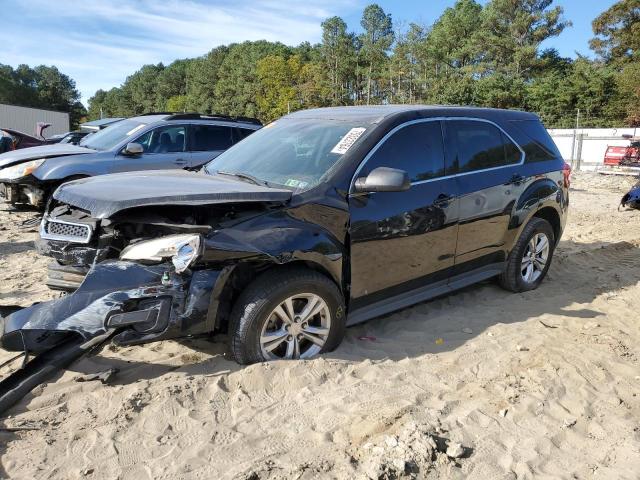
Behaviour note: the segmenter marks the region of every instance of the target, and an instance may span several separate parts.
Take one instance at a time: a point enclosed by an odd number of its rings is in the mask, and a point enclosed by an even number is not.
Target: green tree
[[[300,73],[301,65],[297,56],[286,59],[278,55],[268,55],[258,61],[256,72],[259,80],[257,103],[260,118],[268,122],[299,108],[300,104],[297,95],[296,84]]]
[[[156,65],[145,65],[139,70],[127,78],[125,82],[125,86],[131,101],[131,108],[134,115],[157,111],[164,109],[164,104],[158,109],[156,92],[157,86],[157,80],[159,76],[165,69],[164,64],[160,63]]]
[[[186,95],[176,95],[167,99],[166,103],[166,107],[167,111],[172,112],[183,112],[187,110],[188,99]]]
[[[553,0],[491,0],[484,8],[482,12],[483,27],[481,35],[486,66],[489,71],[501,71],[508,75],[527,78],[538,60],[538,48],[544,40],[558,35],[571,23],[564,19],[562,6],[551,7]]]
[[[640,127],[640,62],[634,62],[626,65],[618,75],[617,80],[620,97],[621,110],[625,112],[625,120],[628,125],[632,127]]]
[[[419,25],[411,23],[407,32],[398,35],[391,59],[391,72],[392,84],[396,85],[392,92],[393,101],[404,103],[411,103],[416,101],[421,95],[419,88],[419,81],[425,68],[424,46],[426,39],[425,29]],[[395,76],[395,82],[392,81]]]
[[[482,29],[482,6],[474,0],[457,0],[454,6],[446,9],[439,19],[435,22],[427,37],[427,51],[429,56],[433,61],[436,76],[449,74],[460,70],[467,73],[480,61],[483,45],[479,36]]]
[[[187,105],[183,105],[177,110],[169,109],[168,104],[170,99],[178,97],[184,97],[186,101],[186,73],[188,65],[191,61],[189,60],[177,60],[170,64],[160,72],[156,80],[155,93],[156,97],[154,106],[156,110],[183,111]]]
[[[593,31],[596,36],[590,41],[590,47],[603,59],[608,62],[621,62],[640,61],[640,0],[620,0],[593,20],[592,25]]]
[[[370,104],[372,93],[372,84],[379,81],[386,69],[385,68],[388,58],[387,53],[394,41],[394,32],[392,26],[391,14],[386,14],[382,8],[376,4],[371,4],[365,8],[362,18],[361,23],[364,33],[360,36],[362,44],[362,55],[366,63],[367,71],[367,80],[366,101],[367,105]]]
[[[221,46],[215,48],[204,56],[191,60],[188,64],[186,70],[185,83],[187,102],[186,109],[198,112],[214,113],[215,96],[216,94],[215,90],[219,80],[219,75],[222,64],[229,52],[229,46]]]
[[[326,74],[329,78],[331,101],[332,105],[337,105],[344,104],[346,100],[347,88],[349,80],[353,73],[355,58],[355,49],[353,41],[353,35],[347,32],[347,26],[343,19],[339,17],[332,17],[322,22],[322,43],[320,49],[324,66],[326,67]]]
[[[269,55],[277,55],[287,58],[291,52],[291,48],[279,43],[273,43],[265,41],[247,42],[239,44],[234,44],[229,47],[229,51],[222,61],[214,91],[214,97],[213,108],[215,112],[229,115],[257,117],[260,110],[257,104],[257,99],[260,87],[257,72],[257,65],[259,60]]]
[[[71,127],[75,128],[80,120],[86,113],[84,107],[80,102],[80,94],[73,79],[61,72],[54,66],[46,66],[42,65],[32,68],[26,65],[19,65],[15,70],[9,66],[0,65],[0,101],[23,106],[49,109],[68,112],[70,116]]]

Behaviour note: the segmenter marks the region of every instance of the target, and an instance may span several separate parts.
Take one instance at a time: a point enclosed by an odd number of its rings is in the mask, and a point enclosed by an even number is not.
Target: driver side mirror
[[[131,156],[143,154],[144,153],[144,149],[142,145],[138,143],[132,142],[133,143],[128,143],[123,152],[126,155],[131,155]]]
[[[356,193],[385,192],[398,192],[408,190],[411,186],[410,180],[407,173],[403,170],[385,167],[378,167],[371,171],[367,177],[357,178],[354,185]]]

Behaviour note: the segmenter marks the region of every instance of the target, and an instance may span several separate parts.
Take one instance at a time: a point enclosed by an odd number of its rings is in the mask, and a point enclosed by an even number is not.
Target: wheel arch
[[[534,212],[531,218],[540,218],[546,220],[552,227],[554,234],[554,241],[557,246],[562,232],[562,225],[560,215],[555,208],[550,206],[546,206]]]
[[[334,283],[344,298],[345,293],[340,280],[323,264],[306,259],[296,258],[284,263],[270,262],[243,262],[229,267],[224,274],[223,283],[217,292],[214,291],[212,301],[216,301],[214,328],[218,331],[226,331],[228,327],[228,321],[233,307],[244,289],[260,276],[268,272],[298,269],[305,269],[322,274]]]

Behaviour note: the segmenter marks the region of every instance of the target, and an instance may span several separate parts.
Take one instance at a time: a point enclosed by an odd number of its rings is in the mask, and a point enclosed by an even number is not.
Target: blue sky
[[[168,63],[176,59],[201,55],[218,45],[247,40],[265,39],[295,45],[305,40],[316,42],[320,40],[322,19],[335,15],[343,17],[351,30],[359,30],[362,10],[371,1],[363,0],[246,0],[242,1],[194,0],[0,0],[0,63],[16,66],[21,63],[55,65],[76,80],[84,102],[99,88],[108,89],[121,84],[127,76],[144,64],[161,62]],[[616,1],[612,0],[556,0],[555,4],[563,6],[567,17],[572,20],[573,26],[556,38],[547,41],[543,46],[557,48],[563,56],[575,56],[575,51],[589,55],[588,41],[592,35],[590,21]],[[446,7],[454,4],[456,0],[378,0],[379,4],[392,15],[397,27],[405,27],[410,21],[430,25]]]

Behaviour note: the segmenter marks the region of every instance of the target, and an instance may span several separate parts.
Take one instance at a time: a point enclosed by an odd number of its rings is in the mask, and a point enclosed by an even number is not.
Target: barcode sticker
[[[343,154],[347,152],[350,147],[356,142],[361,135],[365,132],[366,128],[362,127],[352,128],[333,148],[330,153]]]

